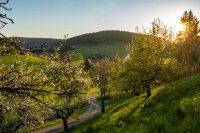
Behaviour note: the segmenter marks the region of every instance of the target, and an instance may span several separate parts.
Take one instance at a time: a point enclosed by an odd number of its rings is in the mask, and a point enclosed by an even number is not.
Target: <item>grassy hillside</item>
[[[72,46],[74,50],[73,51],[80,53],[85,57],[87,57],[95,55],[102,55],[110,57],[114,57],[117,53],[118,54],[122,57],[125,57],[127,54],[127,50],[125,49],[125,45],[122,43],[119,42],[114,44],[112,43],[108,43],[93,45],[80,45],[82,44],[78,45],[74,45]]]
[[[116,31],[110,30],[112,31],[103,31],[92,33],[85,34],[67,39],[65,44],[63,46],[62,50],[65,51],[67,51],[64,49],[68,49],[68,45],[69,46],[73,48],[73,51],[81,53],[84,57],[92,56],[97,55],[102,55],[110,57],[114,57],[117,53],[118,54],[123,57],[127,55],[127,52],[124,46],[130,41],[134,34],[130,32],[120,31]]]
[[[15,63],[16,60],[24,61],[22,62],[24,63],[29,66],[29,65],[36,64],[43,62],[42,60],[36,57],[27,55],[20,55],[12,54],[10,55],[0,55],[0,58],[4,64],[11,64]]]
[[[97,55],[102,55],[110,57],[114,57],[117,53],[118,54],[122,57],[125,57],[127,54],[127,52],[125,48],[125,45],[130,41],[134,34],[130,32],[120,31],[116,31],[113,30],[109,31],[103,31],[92,33],[85,34],[67,39],[66,42],[63,46],[64,52],[68,45],[70,45],[73,49],[73,51],[81,53],[84,57],[92,56]]]
[[[200,132],[200,74],[193,76],[188,78],[182,79],[173,83],[154,89],[150,98],[147,98],[145,94],[135,97],[127,96],[129,95],[115,94],[114,98],[111,102],[107,104],[106,113],[98,116],[87,121],[81,124],[77,127],[75,127],[70,131],[73,133],[86,132],[84,133],[95,132],[104,132],[108,133],[119,132],[128,133],[132,132],[139,133],[176,133],[189,132],[194,133]]]
[[[130,41],[134,34],[130,32],[120,31],[102,31],[98,32],[85,34],[67,39],[65,44],[63,45],[62,50],[62,51],[66,51],[67,50],[69,46],[73,48],[73,51],[81,53],[84,57],[94,56],[95,55],[101,55],[110,57],[114,57],[117,53],[118,54],[123,57],[127,55],[127,52],[124,46]]]

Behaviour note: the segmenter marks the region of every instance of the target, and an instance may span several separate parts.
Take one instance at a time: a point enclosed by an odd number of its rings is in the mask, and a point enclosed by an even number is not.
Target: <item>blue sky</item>
[[[12,8],[13,10],[6,12],[8,16],[14,20],[15,24],[10,24],[5,27],[0,31],[7,36],[39,37],[62,38],[65,34],[69,34],[69,38],[70,37],[82,34],[87,33],[105,30],[118,30],[129,31],[134,32],[136,26],[142,27],[149,28],[151,23],[154,19],[159,18],[166,24],[173,27],[176,32],[176,28],[179,23],[179,20],[185,10],[190,10],[190,8],[199,20],[200,18],[200,0],[10,0],[7,6]]]

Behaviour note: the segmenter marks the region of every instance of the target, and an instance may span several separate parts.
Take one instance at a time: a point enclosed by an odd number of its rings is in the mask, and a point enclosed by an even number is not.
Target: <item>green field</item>
[[[36,64],[44,62],[45,61],[43,61],[40,59],[34,56],[26,55],[17,55],[13,54],[9,55],[8,54],[4,55],[0,55],[0,59],[2,60],[4,64],[11,64],[15,63],[16,60],[20,60],[21,61],[27,65],[29,66],[30,65],[36,65]]]
[[[72,51],[80,53],[85,57],[87,57],[91,55],[95,55],[99,54],[109,56],[107,57],[112,57],[112,58],[117,54],[118,54],[122,57],[125,57],[127,54],[127,52],[124,46],[126,46],[122,43],[116,42],[118,43],[106,43],[102,44],[90,45],[73,45],[71,46],[75,49]]]
[[[119,133],[133,132],[140,133],[179,133],[200,132],[200,81],[200,74],[194,76],[177,81],[158,88],[155,88],[152,92],[152,96],[148,99],[145,94],[139,96],[133,97],[131,95],[116,93],[111,102],[106,105],[106,113],[102,115],[97,116],[71,129],[71,133],[88,133],[92,132],[103,133],[114,133],[112,132]]]

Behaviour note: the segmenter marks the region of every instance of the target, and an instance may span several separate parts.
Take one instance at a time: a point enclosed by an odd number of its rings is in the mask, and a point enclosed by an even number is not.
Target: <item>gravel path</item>
[[[97,92],[94,92],[96,93],[92,93],[89,97],[89,100],[90,104],[85,112],[77,117],[77,119],[72,119],[68,121],[69,128],[70,127],[76,125],[84,121],[93,116],[101,111],[101,109],[100,102],[96,100],[96,97],[95,99]],[[52,126],[47,127],[33,132],[34,133],[56,133],[64,130],[62,123],[60,123],[60,124]]]

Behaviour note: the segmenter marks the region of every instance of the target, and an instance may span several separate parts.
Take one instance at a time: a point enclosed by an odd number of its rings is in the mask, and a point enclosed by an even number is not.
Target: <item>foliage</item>
[[[199,20],[196,17],[191,10],[189,11],[185,11],[183,15],[180,20],[181,21],[181,25],[182,23],[185,27],[185,30],[181,31],[180,30],[180,34],[184,37],[182,38],[183,40],[181,41],[197,41],[199,32],[200,32],[199,24]]]
[[[110,62],[110,66],[111,66],[109,73],[110,77],[109,82],[109,87],[116,90],[121,91],[119,90],[123,91],[128,92],[128,88],[130,87],[129,84],[126,83],[131,83],[127,81],[130,80],[125,77],[127,76],[124,76],[126,68],[125,70],[125,66],[126,60],[124,60],[117,54],[114,59],[114,60]]]
[[[172,33],[170,29],[166,26],[161,23],[159,19],[156,19],[152,24],[152,29],[147,33],[144,29],[142,33],[140,33],[136,34],[132,41],[130,43],[127,47],[127,49],[129,52],[130,58],[127,62],[125,66],[126,68],[125,75],[128,83],[127,84],[131,83],[130,87],[132,88],[136,87],[137,88],[144,88],[148,96],[152,95],[151,94],[151,87],[155,85],[160,82],[161,82],[161,75],[167,76],[166,75],[165,70],[170,68],[169,67],[176,64],[176,60],[173,56],[173,50]]]
[[[90,84],[90,80],[88,76],[87,77],[87,72],[84,71],[82,56],[79,54],[72,53],[64,56],[61,59],[58,52],[55,52],[55,53],[45,56],[46,60],[48,60],[46,65],[45,66],[45,72],[51,82],[50,86],[54,88],[59,92],[55,97],[51,97],[51,103],[49,103],[51,107],[53,107],[56,112],[57,116],[62,119],[65,131],[66,130],[68,130],[67,120],[74,112],[76,110],[82,107],[85,102],[84,97],[85,99],[84,94],[86,94]]]
[[[0,123],[1,131],[3,132],[8,130],[12,132],[21,130],[27,128],[31,128],[37,124],[42,124],[46,120],[51,119],[55,119],[55,114],[64,120],[70,117],[74,117],[77,109],[79,109],[85,106],[85,95],[88,89],[90,84],[90,80],[86,73],[83,69],[83,57],[79,54],[73,53],[60,58],[59,53],[56,52],[50,55],[44,57],[47,58],[39,59],[33,56],[25,55],[2,55],[1,65],[0,70],[0,88],[1,100],[2,102],[0,108],[2,118]]]
[[[43,120],[49,117],[47,111],[49,112],[45,105],[43,104],[42,99],[44,99],[40,96],[49,95],[51,92],[51,90],[44,86],[48,83],[47,78],[44,74],[42,69],[39,68],[32,65],[28,67],[24,63],[17,59],[14,59],[16,60],[9,64],[4,64],[4,63],[1,59],[0,64],[0,100],[1,98],[0,107],[0,113],[1,117],[0,126],[0,130],[3,132],[8,131],[13,132],[26,127],[30,127],[43,122]],[[41,109],[40,113],[36,111],[39,110]]]
[[[102,113],[106,112],[105,111],[105,107],[104,104],[105,104],[104,102],[106,94],[108,91],[108,84],[109,76],[110,64],[109,59],[105,58],[103,59],[102,59],[96,63],[92,63],[91,75],[92,75],[94,85],[98,87],[99,87],[101,95],[101,105]]]

